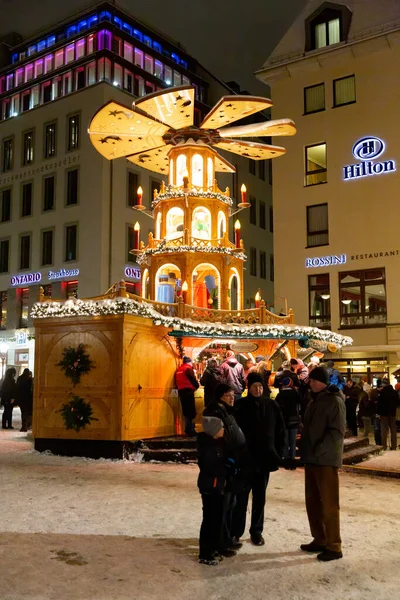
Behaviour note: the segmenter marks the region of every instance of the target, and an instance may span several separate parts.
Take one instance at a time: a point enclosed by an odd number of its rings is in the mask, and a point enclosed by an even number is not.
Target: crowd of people
[[[339,518],[339,483],[338,470],[342,463],[344,439],[347,428],[355,437],[362,426],[365,437],[374,430],[376,443],[387,449],[388,432],[391,436],[391,450],[397,448],[396,409],[400,408],[399,392],[392,387],[387,379],[378,380],[375,388],[362,381],[345,380],[331,360],[323,365],[315,355],[306,366],[301,359],[293,358],[283,364],[275,376],[274,385],[278,390],[275,400],[271,400],[270,371],[263,355],[242,365],[230,350],[221,366],[211,357],[199,381],[204,388],[203,431],[197,435],[199,474],[198,483],[203,505],[203,519],[201,527],[199,561],[207,565],[217,565],[225,557],[233,557],[242,546],[241,538],[245,532],[247,509],[251,491],[250,541],[257,546],[264,545],[263,533],[266,492],[271,473],[282,467],[296,470],[296,454],[299,448],[301,461],[305,468],[305,486],[306,508],[313,541],[301,545],[302,551],[318,553],[318,560],[327,561],[342,558]],[[183,365],[177,370],[177,382],[186,424],[186,435],[194,435],[195,402],[194,393],[199,385],[190,358],[184,356]],[[182,371],[187,377],[182,388]]]
[[[0,391],[1,405],[3,406],[2,423],[2,429],[14,429],[12,424],[13,412],[14,407],[19,406],[21,411],[21,432],[26,432],[32,427],[33,399],[33,383],[32,372],[26,368],[20,376],[16,380],[16,368],[10,367],[6,372],[0,387]]]

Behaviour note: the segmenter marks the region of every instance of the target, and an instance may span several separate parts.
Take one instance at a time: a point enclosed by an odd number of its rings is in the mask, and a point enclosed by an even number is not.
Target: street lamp
[[[3,378],[5,374],[5,372],[7,361],[8,346],[5,343],[1,343],[0,346],[1,369],[1,377]]]

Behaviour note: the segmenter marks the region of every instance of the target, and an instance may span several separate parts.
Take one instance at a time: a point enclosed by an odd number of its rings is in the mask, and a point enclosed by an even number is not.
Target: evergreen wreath
[[[75,348],[70,346],[63,349],[63,359],[55,365],[58,366],[64,371],[65,376],[71,379],[73,386],[77,385],[80,381],[81,376],[90,372],[93,367],[94,369],[94,363],[86,352],[86,346],[81,343]]]
[[[77,432],[82,428],[83,429],[93,421],[98,421],[98,419],[92,416],[93,410],[89,402],[86,402],[82,397],[75,395],[69,403],[63,405],[61,409],[56,412],[61,412],[65,425],[66,429],[72,429]]]

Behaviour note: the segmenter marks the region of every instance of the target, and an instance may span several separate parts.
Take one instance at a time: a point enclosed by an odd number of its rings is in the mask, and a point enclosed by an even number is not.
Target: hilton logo
[[[381,139],[374,137],[366,137],[357,141],[354,145],[352,151],[354,157],[362,162],[356,164],[348,165],[343,168],[343,174],[344,180],[354,179],[396,171],[396,166],[395,161],[391,160],[379,162],[372,160],[381,156],[385,150],[385,144]]]

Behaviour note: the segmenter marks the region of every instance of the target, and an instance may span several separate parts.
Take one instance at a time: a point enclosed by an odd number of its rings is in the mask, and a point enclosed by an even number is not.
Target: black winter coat
[[[227,474],[226,462],[227,462],[225,438],[215,439],[202,431],[197,437],[197,442],[198,464],[200,471],[198,478],[198,486],[201,494],[206,494],[215,491],[223,492],[226,484]]]
[[[297,428],[301,421],[300,415],[302,398],[299,393],[293,388],[284,388],[277,394],[276,401],[281,409],[286,429]]]
[[[248,393],[248,396],[241,399],[238,404],[236,415],[236,419],[245,436],[253,467],[259,469],[265,473],[278,470],[283,452],[284,444],[284,432],[285,428],[282,414],[278,405],[275,401],[268,399],[257,398]]]
[[[1,402],[2,405],[9,404],[16,399],[16,395],[17,389],[16,382],[12,379],[4,380],[0,390]]]
[[[200,380],[200,384],[204,386],[204,401],[206,407],[215,400],[215,391],[218,384],[223,382],[224,380],[222,372],[220,368],[207,367],[204,372]]]
[[[399,400],[398,394],[391,385],[386,385],[388,386],[384,386],[380,393],[378,400],[377,409],[377,413],[382,417],[396,417],[396,410]]]
[[[21,409],[32,412],[33,406],[33,392],[32,379],[23,375],[18,377],[16,388],[16,404],[21,407]]]
[[[248,452],[245,437],[234,416],[235,413],[235,409],[222,402],[217,403],[213,402],[204,410],[203,415],[206,416],[214,416],[220,418],[224,425],[224,438],[229,456],[233,458],[237,464],[242,466],[248,459]]]

